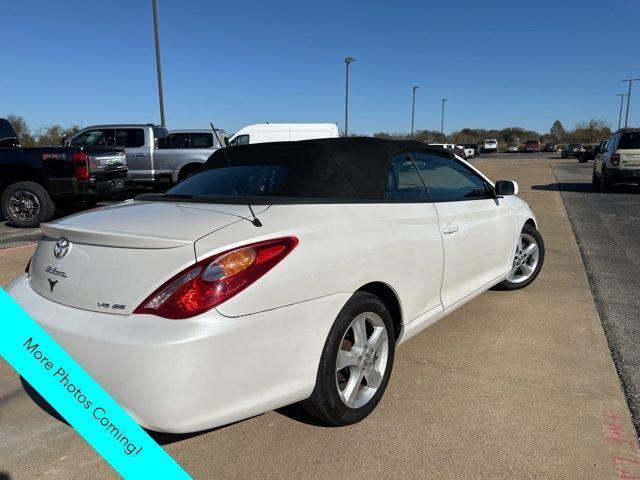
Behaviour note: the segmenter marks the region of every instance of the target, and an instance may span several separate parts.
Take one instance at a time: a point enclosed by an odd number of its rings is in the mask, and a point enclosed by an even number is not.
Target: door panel
[[[495,199],[490,184],[465,163],[449,156],[426,152],[410,152],[423,179],[438,214],[444,254],[444,269],[441,293],[442,304],[447,309],[474,292],[484,287],[508,271],[515,242],[513,217],[500,199]]]
[[[154,140],[150,137],[148,128],[125,128],[116,130],[116,144],[125,148],[130,176],[136,181],[153,181],[152,150],[151,146]]]
[[[513,219],[500,200],[484,199],[466,201],[434,203],[438,214],[443,240],[445,264],[441,296],[444,308],[448,308],[505,273],[509,268],[513,248],[515,244]]]

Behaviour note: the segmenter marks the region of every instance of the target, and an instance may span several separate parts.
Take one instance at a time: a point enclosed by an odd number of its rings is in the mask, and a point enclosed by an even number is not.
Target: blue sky
[[[416,129],[440,129],[440,98],[448,97],[445,131],[450,132],[464,127],[497,128],[520,126],[546,132],[557,118],[568,128],[580,120],[603,118],[617,128],[618,108],[616,93],[627,90],[621,79],[640,76],[637,21],[640,16],[640,4],[637,0],[525,2],[505,1],[323,1],[214,2],[201,0],[158,1],[167,126],[171,128],[206,128],[210,121],[232,133],[245,124],[263,122],[344,122],[344,56],[354,56],[358,61],[351,66],[350,132],[367,133],[410,130],[411,85],[421,85],[416,102]],[[81,1],[3,1],[0,28],[5,44],[0,81],[0,114],[21,114],[33,128],[54,123],[91,125],[96,123],[159,122],[151,9],[149,0]],[[631,102],[630,124],[640,124],[640,81]]]

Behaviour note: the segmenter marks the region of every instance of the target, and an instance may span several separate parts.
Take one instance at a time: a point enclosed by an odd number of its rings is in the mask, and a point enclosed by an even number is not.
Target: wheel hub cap
[[[530,278],[536,270],[539,259],[539,247],[535,239],[529,234],[523,233],[520,235],[514,258],[512,268],[507,277],[507,280],[513,283],[520,283],[524,282]]]
[[[336,384],[340,398],[346,406],[353,408],[358,408],[368,403],[375,394],[380,386],[387,367],[389,346],[386,328],[383,320],[378,314],[371,312],[366,312],[359,315],[353,320],[344,335],[338,353],[336,361]]]

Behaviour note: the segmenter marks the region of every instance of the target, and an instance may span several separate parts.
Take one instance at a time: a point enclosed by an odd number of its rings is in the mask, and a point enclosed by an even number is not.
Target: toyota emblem
[[[70,241],[66,237],[61,237],[56,243],[54,247],[54,256],[59,259],[65,256],[68,252],[71,245]]]

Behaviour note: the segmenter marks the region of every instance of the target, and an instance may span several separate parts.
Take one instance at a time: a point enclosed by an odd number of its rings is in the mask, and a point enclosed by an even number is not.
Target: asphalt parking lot
[[[598,314],[608,316],[599,295],[622,309],[610,319],[632,324],[639,310],[609,289],[619,281],[621,291],[632,296],[638,276],[610,277],[607,263],[629,276],[621,263],[638,264],[640,251],[626,238],[624,217],[614,218],[616,201],[627,205],[619,194],[611,194],[611,205],[597,214],[612,236],[602,239],[587,217],[588,212],[600,212],[596,193],[571,190],[562,184],[581,183],[585,174],[575,162],[548,160],[544,155],[485,156],[473,162],[494,179],[515,179],[521,186],[521,195],[536,211],[547,248],[546,265],[536,283],[518,292],[488,291],[399,348],[389,388],[378,408],[366,421],[350,427],[332,428],[320,426],[294,406],[213,430],[191,435],[156,435],[156,439],[196,478],[416,478],[544,478],[575,479],[640,478],[640,454],[628,408]],[[112,470],[72,429],[48,414],[30,399],[13,370],[0,361],[0,471],[11,478],[116,478]],[[34,248],[29,245],[0,251],[0,283],[20,273]],[[611,264],[610,253],[597,250],[603,241],[624,246],[616,256],[621,264]],[[590,276],[604,282],[592,281],[594,295],[585,274],[583,256]],[[633,217],[637,229],[639,215],[628,208],[626,217]],[[634,334],[629,325],[617,332],[621,336]],[[567,212],[571,217],[580,245],[579,250]],[[600,267],[601,274],[593,274],[590,263]]]

